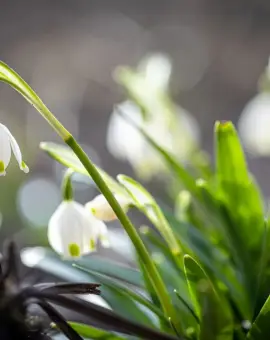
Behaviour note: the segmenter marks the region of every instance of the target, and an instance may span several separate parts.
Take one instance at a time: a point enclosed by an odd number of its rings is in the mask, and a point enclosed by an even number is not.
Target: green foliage
[[[270,280],[263,274],[268,268],[268,263],[265,238],[266,227],[264,213],[263,200],[259,190],[248,170],[242,148],[234,126],[229,122],[219,123],[215,125],[216,157],[216,169],[209,181],[194,177],[173,159],[174,168],[171,164],[171,156],[156,143],[152,145],[170,167],[172,173],[183,186],[186,199],[177,199],[178,209],[174,213],[160,206],[150,193],[139,183],[127,176],[118,176],[118,182],[130,197],[134,206],[146,216],[157,230],[146,227],[141,228],[141,236],[169,290],[172,300],[179,313],[179,317],[185,330],[184,336],[194,339],[245,339],[247,330],[241,328],[241,323],[255,320],[247,338],[266,339],[269,331],[267,320],[267,302],[257,317],[258,303],[267,299],[267,293],[265,289],[265,280]],[[118,289],[122,287],[122,294],[131,301],[139,303],[136,290],[123,282],[116,289],[113,277],[109,274],[105,283],[102,276],[94,276],[95,280],[102,283],[105,291],[110,284],[114,287],[110,292],[118,302],[118,308],[113,308],[118,314],[125,305],[127,310],[132,311],[119,295]],[[161,329],[168,329],[169,321],[161,317],[160,305],[147,275],[143,270],[143,265],[139,263],[145,282],[141,287],[146,294],[147,304],[152,304],[154,308],[150,308],[159,319]],[[42,145],[51,156],[78,172],[78,164],[71,159],[67,162],[66,153],[57,152],[59,148],[52,144]],[[87,268],[89,261],[84,259],[85,264],[79,267],[91,274],[92,271]],[[108,184],[113,183],[114,188],[119,187],[111,178]],[[133,314],[134,320],[144,322]],[[148,314],[145,314],[145,321],[149,324]],[[258,267],[262,272],[258,276]],[[110,178],[105,174],[104,179]],[[174,169],[181,169],[180,173]]]
[[[78,260],[75,265],[62,260],[46,248],[42,258],[37,254],[36,266],[66,280],[77,282],[97,282],[102,284],[102,297],[116,314],[179,339],[198,340],[239,340],[250,339],[255,340],[268,339],[270,335],[269,292],[270,283],[269,228],[269,219],[266,215],[263,198],[258,186],[249,171],[243,150],[236,130],[231,122],[217,122],[215,126],[215,169],[211,169],[203,151],[194,146],[188,164],[180,161],[176,155],[170,152],[144,128],[135,124],[132,119],[128,122],[139,132],[168,168],[167,179],[177,193],[172,199],[168,208],[145,189],[143,185],[131,177],[120,175],[113,179],[101,169],[97,169],[107,185],[113,193],[119,193],[130,199],[133,208],[139,210],[148,220],[152,227],[144,226],[140,228],[140,237],[146,250],[144,260],[150,253],[152,273],[156,271],[161,279],[158,283],[159,290],[145,262],[137,250],[136,257],[139,270],[126,267],[93,255]],[[138,85],[143,83],[132,70],[121,69],[121,82],[141,110],[144,117],[149,117],[152,103]],[[86,175],[89,173],[73,152],[63,146],[52,143],[42,143],[41,148],[57,161],[79,173]],[[95,339],[129,339],[127,335],[120,335],[83,325],[72,323],[73,327],[84,337]],[[43,104],[36,95],[32,99],[25,90],[26,85],[22,82],[16,82],[16,75],[6,73],[0,67],[0,80],[5,81],[15,88],[39,110],[43,110]],[[166,92],[157,92],[156,107],[169,113],[170,118],[174,116],[174,106]],[[167,292],[169,297],[168,309],[173,315],[164,312],[160,291],[163,295],[163,301],[167,302]],[[174,324],[176,315],[178,324]]]
[[[218,339],[222,340],[239,339],[267,339],[270,331],[267,284],[269,277],[265,274],[269,269],[269,258],[267,250],[268,240],[268,223],[265,223],[263,200],[258,187],[249,172],[237,133],[231,122],[218,123],[215,127],[216,169],[208,180],[194,177],[180,163],[181,172],[177,171],[178,165],[174,159],[175,167],[168,162],[173,175],[181,183],[184,190],[182,196],[176,200],[176,208],[174,212],[158,204],[152,195],[140,184],[132,178],[122,175],[117,176],[118,183],[102,172],[107,183],[114,189],[118,189],[132,200],[133,206],[146,216],[155,229],[145,226],[141,228],[141,236],[156,265],[159,272],[167,287],[182,324],[185,338],[205,340]],[[107,274],[103,267],[91,269],[91,260],[84,258],[76,269],[87,273],[97,282],[102,283],[103,297],[116,312],[123,315],[123,310],[136,321],[157,327],[164,331],[174,332],[174,328],[162,313],[160,304],[143,264],[138,260],[138,265],[142,273],[140,277],[140,293],[138,293],[138,279],[133,279],[126,282],[128,275],[118,276],[116,281],[109,264]],[[43,148],[53,157],[74,170],[83,173],[83,167],[79,167],[74,156],[67,161],[67,150],[62,155],[61,149],[53,144],[43,144]],[[166,163],[172,156],[156,144],[152,144]],[[159,320],[158,324],[149,319],[149,310]],[[250,323],[252,329],[248,332],[243,326]],[[143,305],[146,309],[137,309],[139,305]]]

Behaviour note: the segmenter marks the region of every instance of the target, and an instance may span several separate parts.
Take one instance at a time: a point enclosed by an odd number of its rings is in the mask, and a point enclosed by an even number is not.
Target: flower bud
[[[97,195],[92,201],[88,202],[85,206],[87,210],[91,211],[92,214],[98,219],[104,221],[112,221],[117,219],[117,217],[115,213],[103,195]],[[130,201],[125,197],[121,195],[116,194],[115,197],[118,202],[123,210],[127,213],[130,203]]]

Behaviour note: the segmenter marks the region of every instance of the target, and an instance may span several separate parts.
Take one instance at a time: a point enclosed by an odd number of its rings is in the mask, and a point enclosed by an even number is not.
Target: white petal
[[[129,123],[120,115],[118,111],[119,110],[125,115],[131,119],[140,126],[143,122],[140,110],[135,104],[129,101],[126,101],[118,105],[118,110],[117,109],[112,113],[108,126],[107,135],[107,147],[110,153],[119,159],[132,161],[136,163],[137,159],[141,159],[143,157],[143,153],[146,143],[140,132]]]
[[[166,90],[168,86],[169,81],[172,69],[172,65],[170,59],[166,55],[162,54],[154,54],[149,57],[145,60],[139,65],[139,70],[143,71],[145,75],[145,79],[149,87],[154,90]]]
[[[117,217],[115,213],[107,201],[105,197],[101,194],[101,195],[96,196],[92,201],[88,202],[85,206],[87,210],[91,211],[92,214],[98,219],[104,221],[112,221],[117,219]],[[118,202],[124,211],[126,212],[131,202],[125,197],[121,195],[116,194],[115,197]]]
[[[26,173],[30,172],[29,171],[29,169],[25,163],[23,162],[22,157],[21,151],[19,146],[16,140],[11,133],[7,127],[3,126],[4,130],[5,130],[10,142],[11,147],[17,161],[19,165],[20,169]]]
[[[95,218],[91,218],[83,206],[77,202],[71,201],[64,201],[57,209],[49,221],[48,232],[48,236],[49,242],[54,250],[65,258],[76,257],[89,253],[95,250],[95,245],[97,236],[94,227]],[[70,251],[72,250],[76,250],[75,247],[77,247],[78,253]]]
[[[244,109],[241,115],[238,126],[239,130],[239,133],[245,148],[254,156],[270,156],[270,136],[269,132],[270,116],[270,94],[263,93],[258,95],[249,102]]]
[[[7,167],[10,161],[11,155],[11,147],[10,142],[9,135],[6,128],[3,124],[0,123],[0,162],[4,162],[2,163],[4,164],[1,163],[0,168],[2,167],[5,169],[0,169],[0,175],[5,175],[5,170]]]
[[[109,235],[107,227],[104,222],[98,221],[102,223],[99,224],[99,233],[98,237],[102,246],[105,248],[109,248],[110,246]]]

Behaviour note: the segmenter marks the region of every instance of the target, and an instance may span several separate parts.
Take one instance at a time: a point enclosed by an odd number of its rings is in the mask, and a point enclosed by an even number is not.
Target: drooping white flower
[[[269,131],[270,121],[270,95],[267,93],[261,93],[252,99],[246,106],[243,111],[239,120],[238,127],[240,136],[244,146],[248,152],[250,152],[254,156],[270,156],[270,135]]]
[[[96,250],[96,243],[99,238],[103,246],[108,246],[107,229],[106,225],[101,221],[97,219],[82,205],[72,200],[68,201],[63,201],[51,217],[48,227],[48,239],[51,246],[54,250],[65,258],[77,258],[81,256],[92,252]]]
[[[173,154],[180,160],[184,162],[188,159],[194,147],[199,143],[200,137],[200,130],[197,122],[189,113],[180,107],[176,107],[176,114],[172,121],[163,111],[161,112],[153,111],[156,113],[144,120],[139,107],[129,100],[120,104],[112,114],[109,122],[107,134],[107,146],[110,153],[119,159],[126,160],[131,164],[138,176],[146,180],[150,179],[153,175],[165,173],[167,168],[160,156],[136,128],[125,119],[125,115],[139,127],[140,127],[162,147],[167,151]],[[121,115],[119,114],[120,109]]]
[[[22,159],[22,155],[19,146],[17,142],[11,133],[6,126],[0,123],[0,176],[4,176],[6,173],[6,168],[8,167],[11,157],[11,150],[12,150],[19,165],[20,169],[26,173],[28,173],[29,169]]]
[[[93,201],[88,202],[85,206],[87,210],[91,211],[91,212],[97,219],[105,221],[112,221],[117,219],[117,217],[115,213],[107,201],[105,197],[101,194],[97,196],[92,200]],[[124,211],[127,212],[128,209],[131,201],[122,195],[117,195],[116,193],[115,197],[118,202]]]
[[[167,55],[158,53],[147,56],[144,60],[142,60],[138,67],[138,72],[144,77],[145,85],[146,83],[146,88],[151,90],[156,91],[162,90],[166,91],[168,87],[172,69],[172,65],[171,61]]]

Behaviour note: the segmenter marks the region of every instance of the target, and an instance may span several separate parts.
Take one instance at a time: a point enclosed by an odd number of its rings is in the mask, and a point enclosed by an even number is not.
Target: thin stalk
[[[171,318],[174,325],[179,331],[182,335],[183,333],[182,328],[178,319],[165,285],[157,269],[150,256],[136,229],[119,204],[94,165],[90,160],[87,155],[76,141],[72,135],[65,142],[75,153],[95,183],[110,205],[130,238],[147,270],[155,290],[160,300],[164,312],[167,318]]]
[[[33,105],[42,116],[53,128],[64,141],[74,152],[98,187],[111,206],[122,225],[126,231],[135,247],[137,252],[147,271],[152,282],[154,288],[158,296],[165,315],[168,319],[170,319],[179,333],[184,334],[177,313],[173,306],[172,302],[165,285],[158,271],[136,229],[119,204],[94,165],[74,138],[70,133],[58,120],[46,106],[39,97],[27,83],[13,70],[7,65],[0,61],[0,80],[8,84],[20,93],[29,103]]]
[[[71,180],[72,180],[72,176],[74,172],[72,169],[67,169],[64,176],[62,180],[62,195],[64,200],[68,201],[73,199],[73,190]]]
[[[0,62],[0,81],[4,82],[12,87],[22,95],[31,105],[35,107],[42,116],[53,128],[59,135],[64,140],[68,138],[70,134],[65,128],[51,112],[42,101],[39,97],[27,83],[12,69],[8,65],[1,61]]]

